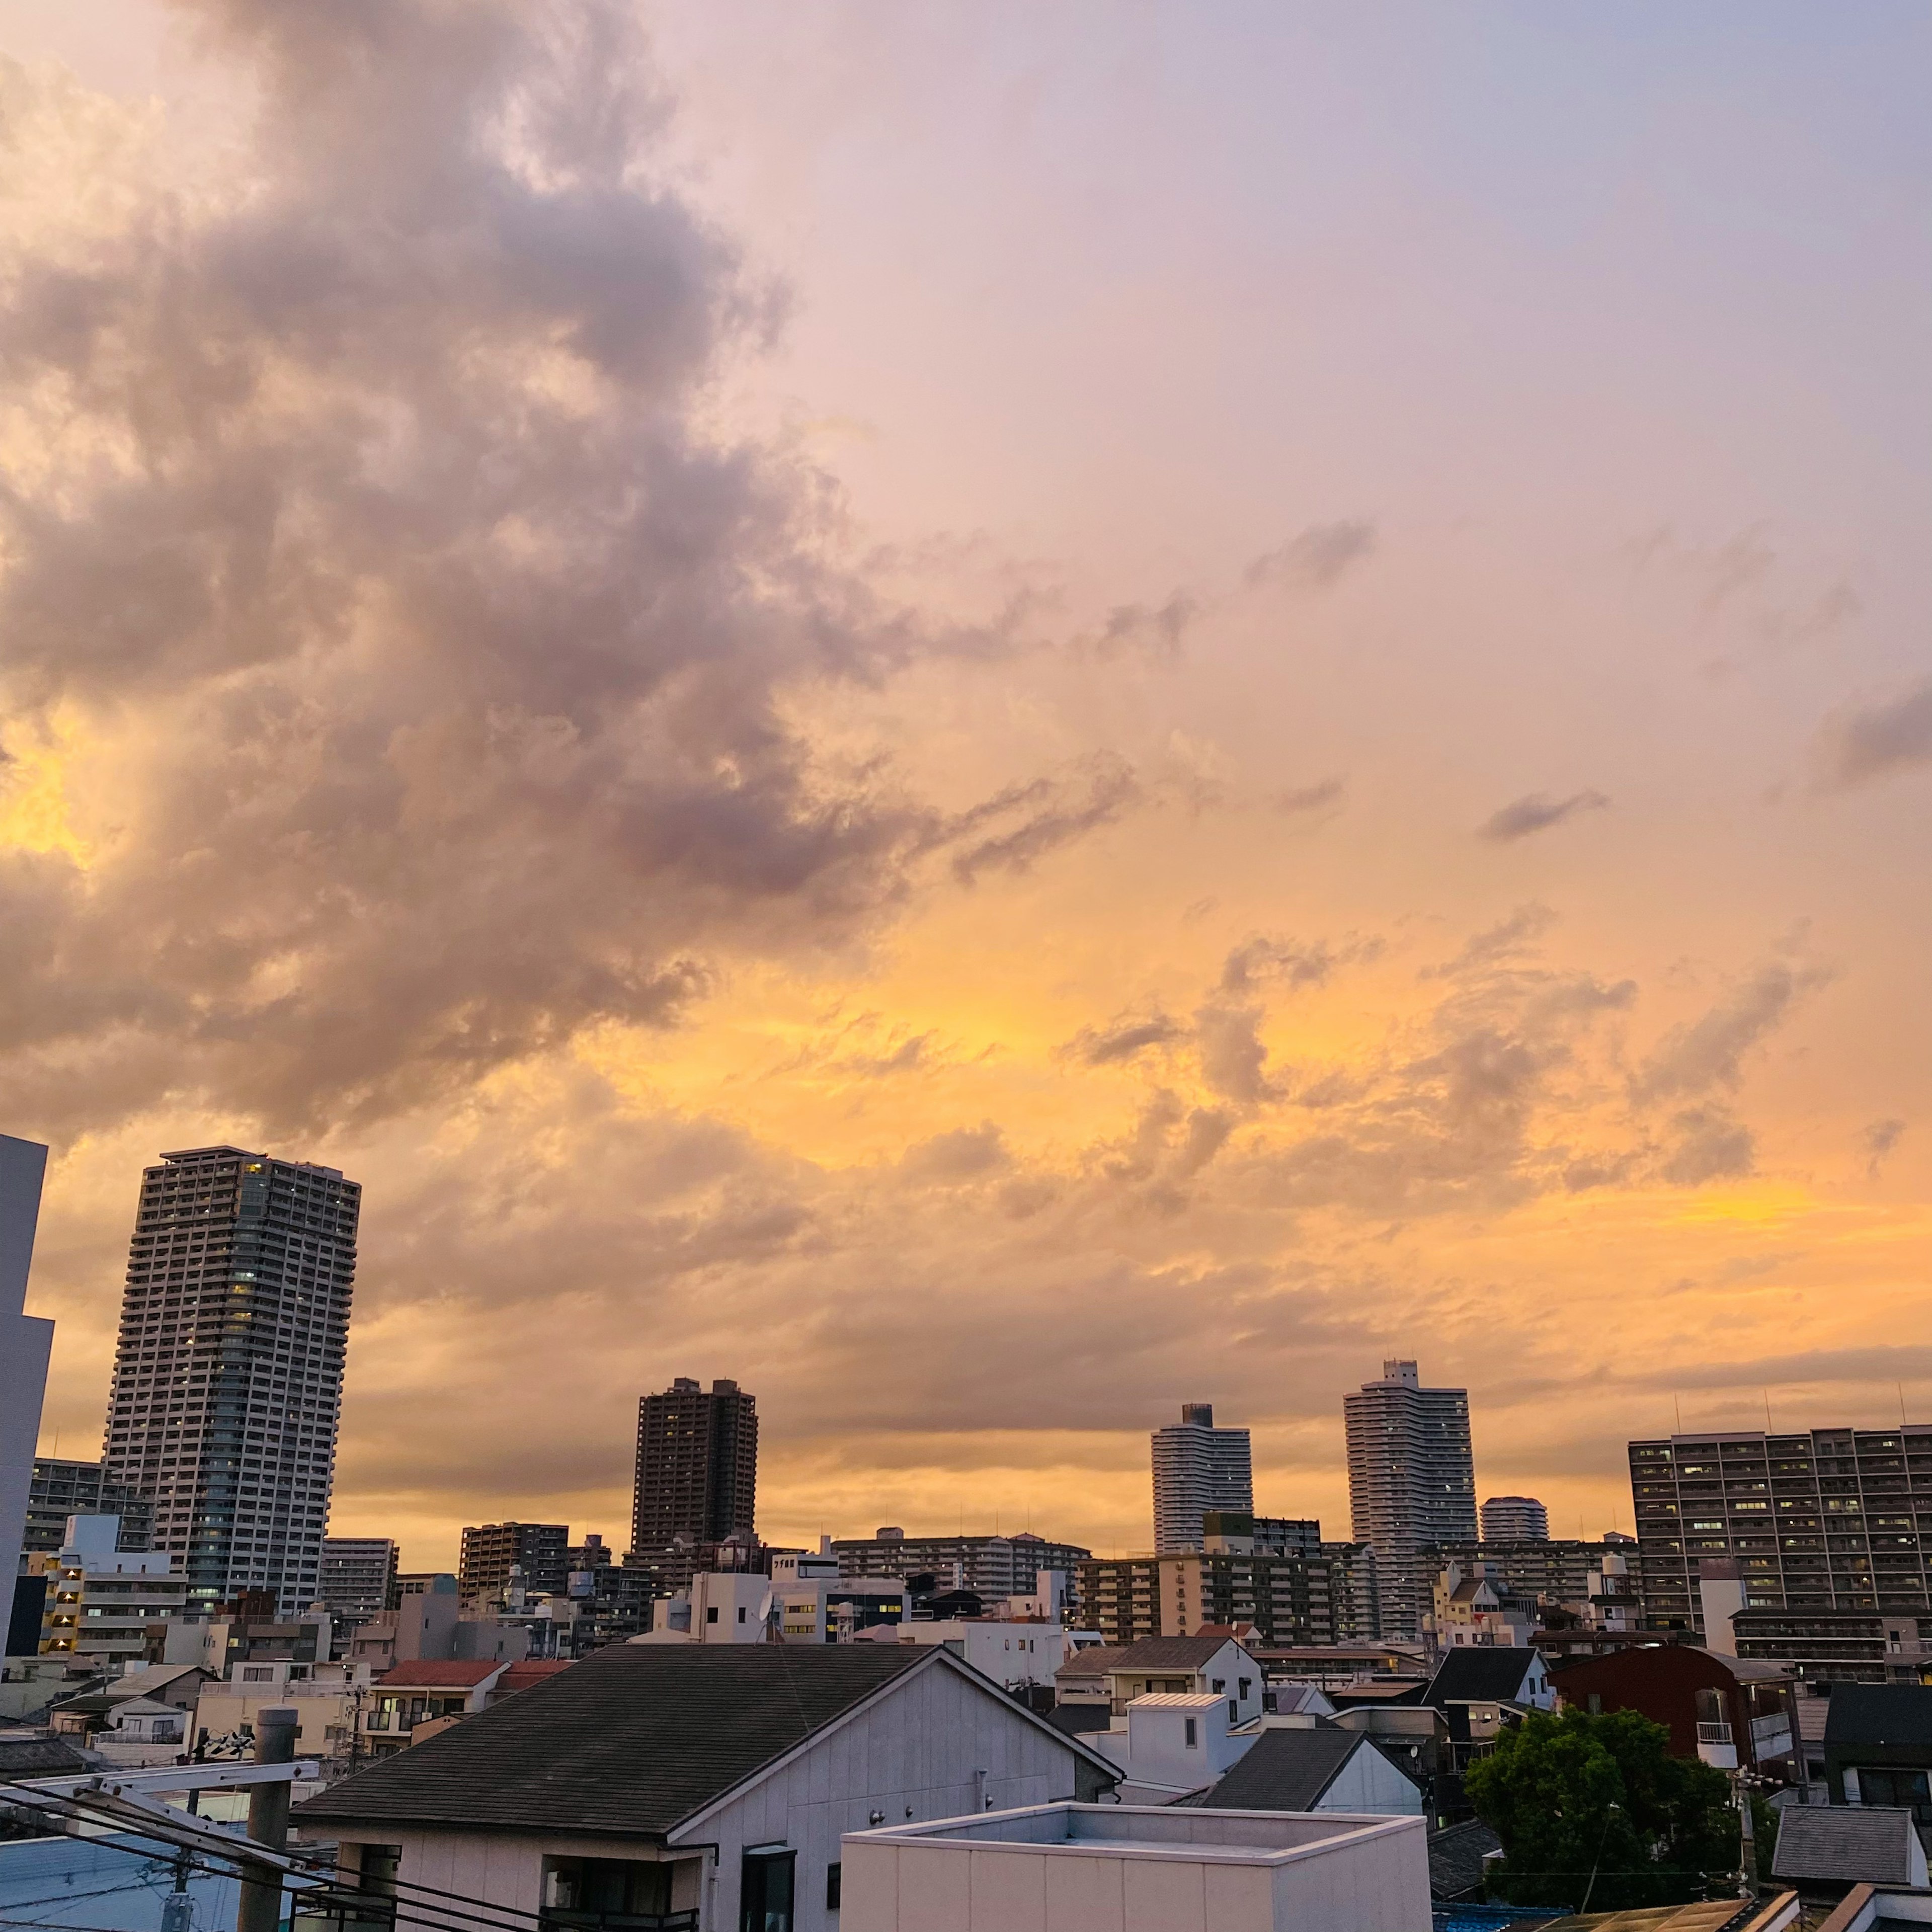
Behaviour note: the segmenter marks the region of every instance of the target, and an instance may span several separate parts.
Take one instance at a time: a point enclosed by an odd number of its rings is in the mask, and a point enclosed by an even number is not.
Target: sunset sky
[[[1368,4],[566,0],[0,1],[0,1128],[54,1147],[30,1309],[58,1322],[43,1447],[97,1454],[139,1173],[159,1150],[221,1140],[345,1168],[366,1200],[333,1529],[399,1538],[408,1568],[452,1564],[464,1522],[544,1519],[626,1540],[635,1398],[678,1375],[735,1377],[759,1399],[766,1537],[1024,1527],[1123,1551],[1150,1540],[1148,1432],[1196,1400],[1255,1430],[1258,1507],[1347,1528],[1340,1398],[1397,1352],[1472,1393],[1478,1491],[1541,1495],[1559,1535],[1630,1526],[1624,1440],[1673,1427],[1932,1420],[1932,577],[1930,13],[1918,4]]]

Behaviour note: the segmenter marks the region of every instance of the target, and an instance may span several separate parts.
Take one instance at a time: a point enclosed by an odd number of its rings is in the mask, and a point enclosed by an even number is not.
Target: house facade
[[[342,1864],[380,1884],[384,1874],[517,1910],[668,1918],[697,1932],[728,1932],[752,1922],[763,1932],[832,1932],[838,1926],[842,1835],[880,1826],[1100,1796],[1117,1775],[1106,1762],[1046,1724],[941,1646],[616,1646],[329,1790],[296,1811],[300,1830],[339,1842]]]

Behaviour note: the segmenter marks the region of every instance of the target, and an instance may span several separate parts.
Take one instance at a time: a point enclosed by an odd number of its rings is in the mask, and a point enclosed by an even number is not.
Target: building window
[[[650,1919],[669,1913],[671,1868],[666,1863],[622,1859],[558,1858],[545,1860],[541,1921],[547,1932],[574,1932],[574,1928],[598,1932],[608,1926]]]
[[[836,1861],[828,1864],[826,1874],[826,1908],[829,1912],[840,1910],[842,1868],[842,1862]]]
[[[1196,1719],[1190,1717],[1184,1719],[1184,1748],[1190,1749],[1198,1748],[1198,1726]]]
[[[718,1612],[717,1606],[707,1606],[706,1612],[706,1621],[707,1624],[716,1624],[718,1620]]]
[[[740,1932],[794,1932],[794,1887],[796,1852],[787,1850],[746,1852],[742,1858]]]

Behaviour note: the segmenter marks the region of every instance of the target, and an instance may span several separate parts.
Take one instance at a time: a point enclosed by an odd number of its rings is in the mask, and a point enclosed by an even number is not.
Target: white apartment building
[[[186,1600],[188,1580],[174,1569],[166,1552],[126,1552],[116,1549],[120,1519],[114,1516],[70,1516],[64,1546],[56,1555],[38,1558],[38,1573],[47,1580],[39,1649],[42,1654],[137,1664],[146,1657],[149,1636],[182,1615]]]
[[[1216,1427],[1211,1403],[1184,1404],[1180,1423],[1153,1431],[1151,1439],[1156,1554],[1201,1550],[1204,1544],[1203,1517],[1208,1511],[1228,1511],[1252,1516],[1253,1495],[1250,1437],[1246,1428]]]

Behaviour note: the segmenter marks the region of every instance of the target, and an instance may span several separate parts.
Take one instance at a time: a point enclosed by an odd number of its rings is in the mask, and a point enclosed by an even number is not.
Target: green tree
[[[1587,1892],[1592,1911],[1688,1902],[1705,1896],[1708,1877],[1736,1869],[1740,1841],[1726,1778],[1709,1766],[1670,1755],[1668,1731],[1632,1711],[1595,1714],[1568,1709],[1557,1715],[1533,1713],[1499,1739],[1493,1753],[1468,1769],[1465,1790],[1477,1813],[1501,1838],[1505,1856],[1492,1871],[1492,1891],[1513,1904],[1582,1906]]]

